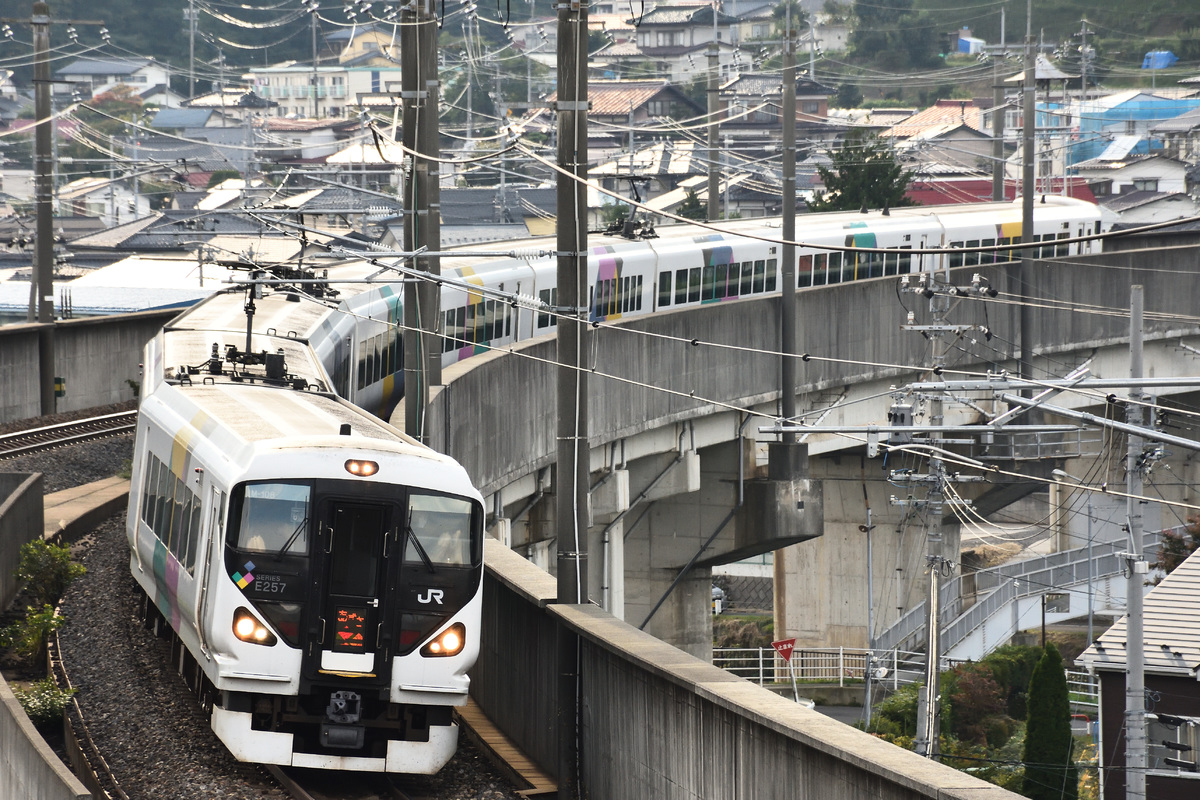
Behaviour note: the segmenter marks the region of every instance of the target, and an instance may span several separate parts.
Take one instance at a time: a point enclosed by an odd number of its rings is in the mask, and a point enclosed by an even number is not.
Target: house
[[[359,66],[371,66],[394,67],[399,59],[399,46],[398,35],[394,26],[379,24],[346,26],[324,36],[325,49],[319,61],[333,60],[340,64],[354,63]]]
[[[1153,719],[1147,720],[1147,755],[1146,796],[1161,800],[1190,800],[1196,796],[1198,764],[1200,753],[1200,556],[1196,551],[1145,596],[1143,611],[1143,649],[1145,690],[1152,699]],[[1127,619],[1121,618],[1076,660],[1099,678],[1100,698],[1100,737],[1099,748],[1102,800],[1123,800],[1125,796],[1125,739],[1124,732],[1127,654]]]
[[[243,87],[226,87],[222,89],[198,96],[182,102],[182,106],[189,109],[208,109],[220,112],[216,120],[227,119],[243,120],[248,116],[263,114],[278,104],[257,94],[251,89]]]
[[[82,58],[74,61],[55,72],[54,93],[68,96],[77,93],[90,98],[121,85],[130,86],[139,94],[147,88],[167,84],[169,80],[169,68],[151,59]]]
[[[589,169],[589,178],[598,181],[603,187],[627,196],[631,193],[629,175],[636,177],[639,197],[644,201],[673,190],[683,181],[694,176],[707,174],[707,153],[705,147],[692,141],[658,141],[636,149],[631,159],[628,152]],[[605,198],[602,202],[617,202],[609,198]]]
[[[615,41],[595,53],[592,67],[606,77],[655,76],[680,85],[696,81],[706,67],[710,43],[717,42],[719,71],[724,80],[734,73],[744,59],[738,47],[732,43],[737,22],[736,18],[713,10],[712,5],[660,5],[638,18],[636,38],[622,42]]]
[[[278,117],[265,117],[256,123],[256,140],[260,156],[275,162],[324,160],[341,150],[345,145],[345,140],[351,132],[359,130],[359,122],[354,120],[308,119],[289,119]]]
[[[905,151],[913,159],[974,169],[991,165],[993,138],[983,127],[984,114],[983,101],[944,99],[882,131],[881,138],[892,141],[897,151]]]
[[[1098,198],[1134,191],[1145,191],[1171,193],[1187,191],[1187,163],[1160,154],[1124,155],[1116,154],[1115,157],[1100,157],[1074,165],[1073,171],[1085,180]]]
[[[106,226],[112,227],[150,213],[149,199],[142,195],[137,195],[121,181],[98,177],[84,177],[60,186],[57,193],[57,213],[61,216],[81,215],[99,217]]]
[[[1200,108],[1195,108],[1175,117],[1151,126],[1150,133],[1152,137],[1161,140],[1164,154],[1190,163],[1200,162]]]
[[[195,128],[240,126],[242,122],[236,117],[211,108],[163,108],[158,111],[150,122],[150,127],[157,130],[172,131]]]
[[[1077,103],[1078,139],[1070,147],[1070,163],[1075,164],[1098,157],[1112,144],[1122,138],[1129,143],[1126,152],[1136,154],[1146,153],[1159,148],[1151,130],[1160,124],[1200,107],[1200,98],[1169,98],[1138,90],[1131,90]]]
[[[1122,194],[1106,196],[1100,203],[1106,208],[1118,214],[1121,221],[1114,225],[1114,229],[1127,228],[1200,216],[1200,202],[1184,192],[1129,191]]]
[[[783,82],[780,73],[762,73],[746,72],[724,83],[719,90],[722,135],[727,134],[741,141],[754,140],[778,140],[782,135],[782,104]],[[796,82],[796,125],[797,137],[802,139],[831,141],[846,129],[845,125],[831,123],[829,119],[828,98],[835,90],[798,75]]]
[[[386,67],[343,65],[314,67],[293,61],[269,67],[251,69],[244,77],[254,88],[256,94],[277,104],[274,115],[310,118],[346,117],[348,107],[357,107],[359,94],[399,91],[401,76],[397,64]]]

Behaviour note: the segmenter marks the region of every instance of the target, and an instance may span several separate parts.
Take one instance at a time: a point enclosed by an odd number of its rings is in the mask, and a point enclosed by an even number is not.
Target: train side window
[[[512,334],[512,320],[514,316],[514,310],[511,305],[505,304],[504,307],[504,335],[509,338]]]
[[[899,274],[906,274],[912,271],[912,257],[911,253],[907,253],[901,252],[898,258],[897,267]],[[903,245],[900,251],[911,250],[911,245]]]
[[[643,307],[643,295],[644,279],[642,275],[636,276],[634,310],[641,311]]]
[[[964,261],[964,255],[960,252],[953,252],[948,256],[949,264],[949,268],[958,267],[963,265]],[[951,242],[950,247],[956,250],[964,246],[964,242],[960,241],[956,242]]]
[[[995,251],[986,251],[979,254],[979,263],[995,263],[997,255]],[[986,247],[994,247],[996,243],[995,239],[988,238],[980,241],[981,246]]]
[[[1057,256],[1066,256],[1070,254],[1070,244],[1060,243],[1055,248]],[[1070,238],[1070,232],[1060,232],[1057,238],[1060,240],[1064,240]]]
[[[304,554],[308,552],[307,530],[309,524],[312,488],[306,483],[272,482],[246,484],[242,489],[242,502],[238,525],[232,533],[237,549],[252,552]]]
[[[172,495],[170,513],[170,526],[167,535],[166,543],[170,551],[178,557],[181,550],[180,544],[182,539],[184,503],[186,488],[179,479],[172,474]]]
[[[160,466],[158,477],[158,487],[156,500],[155,519],[152,529],[162,538],[162,533],[168,529],[170,516],[170,504],[172,499],[171,486],[170,480],[174,477],[165,463]]]
[[[749,261],[741,262],[741,274],[740,295],[750,295],[753,291],[753,263]]]
[[[141,517],[143,522],[152,527],[153,511],[158,467],[159,461],[152,454],[147,461],[142,500]]]
[[[728,269],[728,265],[724,264],[720,264],[715,267],[715,276],[714,297],[717,299],[723,299],[727,294]]]
[[[200,534],[202,509],[199,497],[192,495],[190,499],[191,505],[191,514],[187,540],[187,547],[185,553],[184,565],[190,572],[195,564]]]
[[[424,564],[421,550],[435,568],[439,566],[469,566],[476,562],[476,548],[473,541],[472,504],[463,498],[412,493],[409,499],[408,534],[417,540],[419,548],[410,542],[404,549],[404,562],[411,564]]]
[[[726,295],[729,297],[738,297],[740,293],[740,265],[736,262],[731,262],[727,268],[727,284]]]
[[[671,280],[672,276],[670,271],[659,272],[658,281],[658,296],[657,303],[660,308],[671,305],[672,289]]]
[[[496,304],[495,300],[487,300],[485,332],[485,341],[490,341],[497,338],[497,325]]]
[[[679,269],[675,271],[675,282],[674,303],[678,305],[687,302],[687,291],[688,269]]]
[[[836,251],[828,253],[828,266],[826,274],[826,283],[831,284],[841,283],[842,279],[842,267],[847,253],[840,251]]]
[[[697,267],[689,270],[688,296],[687,298],[688,302],[698,302],[701,298],[701,269]]]
[[[966,265],[976,265],[980,263],[980,254],[977,252],[963,253],[963,263]],[[965,246],[969,248],[980,247],[980,240],[967,240]]]
[[[711,265],[703,267],[702,278],[701,302],[714,299],[715,283],[715,267]]]
[[[537,318],[537,327],[542,328],[549,327],[551,323],[551,314],[545,310],[539,310]],[[539,291],[539,299],[543,306],[547,306],[552,305],[551,292],[547,288]]]
[[[465,316],[463,332],[464,345],[469,345],[479,341],[475,335],[476,314],[477,304],[469,303],[465,308]]]
[[[763,293],[765,284],[765,260],[756,260],[754,263],[754,274],[752,291],[755,293]]]
[[[802,288],[812,286],[813,255],[807,254],[798,256],[796,273],[797,277],[797,287]]]
[[[774,292],[777,287],[777,259],[768,259],[766,266],[766,292]]]
[[[359,354],[357,361],[357,388],[362,389],[365,385],[366,366],[365,353],[365,343],[360,342]]]
[[[814,286],[823,285],[826,283],[828,259],[828,253],[816,253],[813,257],[813,266],[811,278],[809,285]]]

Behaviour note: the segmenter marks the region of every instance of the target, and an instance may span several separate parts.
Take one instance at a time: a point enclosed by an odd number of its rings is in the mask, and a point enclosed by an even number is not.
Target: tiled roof
[[[1149,673],[1194,675],[1200,664],[1200,550],[1190,556],[1146,595],[1143,608],[1143,645],[1145,669]],[[1126,618],[1122,617],[1080,656],[1080,661],[1098,670],[1123,670],[1126,662]]]
[[[701,159],[697,159],[697,145],[689,140],[679,142],[660,142],[637,150],[634,156],[633,173],[640,176],[685,176],[703,173],[707,170]],[[625,155],[589,170],[589,176],[600,177],[629,174],[630,168],[629,156]]]
[[[960,122],[977,131],[982,131],[982,110],[967,100],[954,100],[945,99],[937,101],[933,106],[920,111],[888,129],[881,134],[886,137],[907,138],[917,134],[929,127],[952,122]]]
[[[1100,204],[1109,209],[1118,213],[1161,201],[1191,201],[1187,194],[1180,192],[1163,192],[1143,190],[1128,192],[1122,194],[1101,198]]]
[[[658,6],[640,17],[640,26],[653,25],[697,25],[706,24],[711,26],[713,22],[712,5],[684,5]],[[718,25],[725,25],[736,24],[737,18],[719,12],[717,19]]]
[[[671,84],[663,79],[650,81],[590,81],[588,85],[588,97],[591,107],[590,113],[596,115],[615,115],[628,114],[631,108],[638,108],[665,90],[671,89]],[[548,102],[553,108],[553,103],[557,101],[557,92],[550,94]]]
[[[141,69],[154,63],[151,59],[126,60],[122,59],[79,59],[55,71],[59,75],[130,75]]]
[[[1200,126],[1200,107],[1186,112],[1178,116],[1159,123],[1151,127],[1151,132],[1157,133],[1189,132]]]
[[[783,84],[781,75],[777,73],[743,73],[721,87],[721,94],[725,95],[761,97],[781,95]],[[796,80],[796,91],[798,96],[831,95],[835,90],[803,77],[798,76]]]

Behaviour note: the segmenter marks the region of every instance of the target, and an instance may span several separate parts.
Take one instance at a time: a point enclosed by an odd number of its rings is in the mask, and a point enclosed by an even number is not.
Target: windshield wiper
[[[276,554],[276,557],[282,556],[285,552],[289,550],[291,546],[296,540],[300,534],[305,528],[308,521],[306,516],[298,525],[293,533]]]
[[[422,561],[430,573],[435,573],[437,571],[422,545],[410,524],[406,529],[410,542],[414,545]]]

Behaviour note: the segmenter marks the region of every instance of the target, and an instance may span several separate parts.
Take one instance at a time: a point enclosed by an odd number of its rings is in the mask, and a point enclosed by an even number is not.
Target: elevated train
[[[657,238],[632,240],[615,235],[590,235],[588,269],[590,319],[604,321],[780,292],[780,246],[762,239],[781,239],[780,220],[760,218],[717,223],[720,233],[683,224],[659,228]],[[1022,208],[1019,202],[930,207],[908,207],[867,213],[847,212],[802,215],[797,220],[797,239],[813,246],[797,248],[797,280],[800,290],[848,281],[1009,261],[1022,237]],[[338,392],[362,407],[386,416],[402,396],[401,332],[395,323],[402,321],[401,292],[386,285],[352,296],[342,304],[352,314],[329,340],[314,342],[330,372],[339,376]],[[444,364],[451,364],[486,350],[554,331],[557,318],[551,313],[520,308],[493,297],[446,284],[441,293],[440,321]],[[542,238],[503,245],[532,255],[514,258],[442,258],[442,273],[481,287],[535,297],[548,306],[557,305],[556,259],[534,252],[554,250],[553,240]],[[1100,241],[1065,242],[1102,233],[1101,208],[1080,200],[1049,196],[1035,204],[1035,257],[1064,256],[1099,251]],[[994,252],[962,253],[953,249],[994,246]],[[921,254],[908,252],[940,248],[951,252]],[[855,252],[869,247],[887,252]]]

